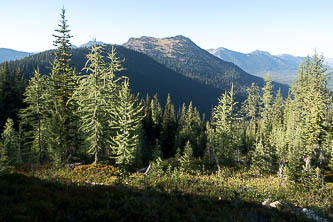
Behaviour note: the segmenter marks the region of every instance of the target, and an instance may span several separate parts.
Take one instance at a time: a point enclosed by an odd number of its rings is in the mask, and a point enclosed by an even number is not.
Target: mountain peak
[[[95,41],[88,41],[88,42],[79,46],[81,48],[88,48],[94,45]],[[105,42],[97,41],[96,40],[96,45],[103,45],[104,43]]]
[[[268,52],[266,51],[256,50],[254,51],[248,54],[250,54],[261,55],[270,56],[272,55]]]
[[[143,36],[136,38],[131,38],[124,44],[125,46],[128,45],[134,44],[138,42],[145,42],[158,43],[168,41],[172,41],[193,42],[190,39],[182,35],[178,35],[174,36],[161,38],[152,37],[148,36]]]
[[[162,55],[170,58],[174,58],[185,53],[199,47],[193,43],[190,39],[186,37],[181,35],[171,37],[159,38],[144,36],[137,38],[131,38],[122,46],[124,46],[133,50],[144,53],[149,54],[151,53],[151,56],[157,56]]]

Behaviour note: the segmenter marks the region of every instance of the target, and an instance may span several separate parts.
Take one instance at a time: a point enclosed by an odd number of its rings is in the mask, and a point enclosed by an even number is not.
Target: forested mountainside
[[[21,51],[17,51],[12,49],[4,48],[0,48],[0,63],[6,61],[15,60],[20,59],[32,54],[32,53],[25,52]]]
[[[126,69],[118,74],[128,76],[134,93],[139,93],[144,98],[147,93],[152,97],[156,92],[163,106],[169,92],[176,107],[180,108],[183,102],[189,103],[191,101],[202,112],[209,114],[211,111],[213,106],[217,103],[217,99],[222,92],[222,90],[202,83],[197,80],[186,77],[172,70],[157,62],[150,57],[146,55],[124,47],[122,46],[116,46],[116,52],[119,57],[124,60],[123,65]],[[51,51],[46,51],[25,58],[21,60],[13,61],[9,63],[10,70],[14,70],[20,68],[21,72],[26,78],[30,78],[33,74],[34,70],[38,67],[42,74],[49,74],[50,70],[50,63],[52,60]],[[71,50],[72,54],[72,59],[71,63],[77,71],[81,71],[84,66],[89,49],[85,48],[77,48]],[[104,49],[106,53],[111,51],[112,45],[105,45]]]
[[[179,35],[174,37],[162,38],[147,37],[145,36],[138,38],[131,38],[124,45],[125,47],[147,54],[157,61],[178,72],[193,79],[198,79],[199,81],[211,86],[224,90],[230,89],[231,84],[234,83],[236,95],[245,97],[246,93],[246,88],[250,87],[252,82],[256,83],[261,88],[264,84],[264,80],[261,78],[247,73],[233,63],[224,61],[202,49],[188,38]],[[273,83],[276,91],[280,87],[282,92],[286,97],[288,90],[288,86],[277,83]]]

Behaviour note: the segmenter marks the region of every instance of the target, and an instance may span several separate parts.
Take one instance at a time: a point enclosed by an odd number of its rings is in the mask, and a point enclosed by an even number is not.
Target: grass
[[[26,168],[22,167],[13,174],[0,176],[0,221],[308,221],[303,216],[292,213],[288,206],[312,208],[317,214],[333,220],[333,188],[329,186],[326,188],[305,190],[301,187],[286,183],[277,177],[271,176],[256,177],[246,170],[224,168],[220,175],[200,171],[198,168],[185,171],[178,167],[172,168],[168,161],[154,165],[147,176],[135,173],[120,181],[117,169],[111,166],[101,165],[86,165],[77,167],[73,169],[53,169],[49,167]],[[262,206],[261,202],[266,199],[277,200],[283,203],[283,207],[275,209]],[[92,182],[102,184],[93,186]]]

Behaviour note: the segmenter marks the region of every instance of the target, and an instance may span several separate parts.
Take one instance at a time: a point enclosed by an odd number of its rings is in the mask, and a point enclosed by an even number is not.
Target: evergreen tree
[[[265,148],[265,147],[262,141],[262,138],[259,138],[259,140],[256,144],[256,146],[254,152],[252,156],[252,169],[255,169],[257,174],[259,175],[262,173],[268,173],[272,172],[272,162],[273,162],[271,153],[269,153],[269,149]]]
[[[274,168],[276,160],[276,155],[274,147],[270,142],[271,135],[273,124],[272,126],[273,120],[273,103],[272,86],[271,81],[269,73],[265,80],[266,83],[262,90],[263,92],[263,96],[262,100],[263,106],[260,113],[261,118],[259,136],[258,134],[256,145],[252,158],[252,162],[253,168],[257,168],[261,172],[274,172],[275,168]]]
[[[118,92],[117,96],[117,100],[111,112],[112,113],[111,118],[109,122],[110,127],[116,131],[115,136],[111,136],[111,148],[116,160],[116,164],[122,167],[129,168],[133,163],[135,158],[135,154],[136,150],[140,148],[140,135],[139,133],[142,126],[141,122],[143,118],[143,104],[138,102],[138,95],[135,97],[130,93],[128,81],[125,80],[122,84],[122,88]]]
[[[217,135],[215,131],[211,126],[209,122],[207,122],[206,125],[206,135],[207,139],[205,152],[204,155],[204,161],[205,165],[211,167],[215,161],[215,163],[217,168],[218,168],[218,172],[220,173],[220,169],[221,170],[218,157],[217,157],[215,148],[217,147]]]
[[[111,109],[115,106],[116,94],[119,87],[117,83],[120,79],[115,77],[115,73],[124,69],[121,66],[121,61],[116,56],[114,47],[108,57],[110,62],[106,63],[102,54],[102,46],[98,46],[95,44],[91,49],[90,53],[87,56],[87,61],[84,69],[89,74],[82,77],[79,81],[79,86],[74,93],[73,97],[79,107],[78,112],[81,119],[81,129],[86,135],[86,141],[88,145],[88,153],[94,155],[94,163],[98,163],[100,159],[100,155],[106,152],[107,144],[109,135],[107,131],[107,120],[111,118]]]
[[[189,171],[190,169],[190,163],[192,156],[193,158],[193,153],[191,145],[189,141],[187,141],[184,148],[184,152],[182,156],[181,156],[179,160],[181,165],[181,171]]]
[[[263,92],[263,96],[262,101],[263,105],[262,109],[260,113],[261,118],[260,135],[262,138],[263,145],[268,147],[269,143],[269,139],[270,133],[272,129],[273,108],[272,105],[273,101],[272,88],[272,82],[270,78],[270,74],[268,74],[268,75],[265,79],[265,83],[266,83],[262,90]]]
[[[272,106],[272,128],[278,128],[282,127],[283,123],[283,119],[284,113],[283,114],[284,109],[284,105],[283,98],[281,94],[281,90],[279,89],[274,100],[274,102]]]
[[[163,157],[162,156],[162,152],[161,147],[159,143],[159,141],[157,138],[156,140],[153,151],[152,160],[155,161],[159,158]]]
[[[330,144],[327,140],[329,137],[329,127],[332,123],[327,120],[332,98],[327,87],[327,80],[326,69],[323,64],[324,59],[316,54],[311,59],[309,58],[300,66],[297,79],[291,89],[292,99],[286,107],[286,122],[288,141],[288,162],[287,169],[289,178],[293,180],[297,181],[302,177],[302,173],[313,171],[317,166],[321,169],[328,163],[329,149],[328,144]]]
[[[52,63],[52,68],[50,78],[48,85],[50,94],[48,108],[50,111],[50,117],[48,125],[49,139],[50,151],[53,157],[61,158],[53,161],[60,163],[67,161],[75,154],[80,144],[80,136],[78,132],[79,125],[78,122],[78,118],[76,115],[76,105],[73,100],[71,100],[76,84],[77,76],[70,64],[71,60],[71,47],[70,38],[72,37],[68,28],[67,21],[65,17],[65,9],[62,9],[60,23],[55,31],[57,34],[52,35],[56,38],[53,45],[57,48],[54,53],[54,59]],[[55,141],[54,138],[58,138]]]
[[[166,103],[164,110],[162,123],[161,140],[161,144],[163,155],[164,158],[168,158],[175,154],[174,150],[174,145],[176,130],[177,129],[176,120],[174,109],[174,107],[171,101],[170,95],[168,95]]]
[[[15,164],[21,164],[22,162],[21,151],[20,153],[19,139],[17,133],[14,128],[14,124],[13,120],[9,118],[6,123],[5,126],[4,130],[1,135],[2,145],[4,146],[3,155],[5,160],[7,158],[6,156],[8,155],[8,160],[10,164],[10,165]]]
[[[260,110],[261,101],[260,100],[260,91],[258,87],[255,83],[252,83],[251,87],[247,89],[247,99],[246,99],[243,107],[244,107],[246,115],[250,120],[250,127],[251,137],[255,139],[256,133],[257,135],[258,126],[258,122]]]
[[[5,147],[1,140],[0,143],[0,177],[3,174],[10,173],[13,168],[10,164],[7,147]]]
[[[238,139],[235,133],[235,124],[238,119],[236,116],[235,105],[238,103],[234,101],[233,88],[233,84],[230,92],[224,92],[218,100],[218,106],[214,107],[213,116],[213,125],[215,126],[217,139],[216,155],[226,161],[228,160],[235,161],[235,154],[237,150],[238,143]]]
[[[3,128],[8,118],[13,119],[15,126],[18,126],[17,122],[18,118],[18,113],[20,109],[24,107],[23,100],[23,94],[26,86],[26,82],[23,77],[24,76],[20,74],[20,70],[10,70],[8,62],[4,62],[0,67],[0,128]]]
[[[45,133],[46,123],[48,111],[47,108],[47,99],[48,97],[46,89],[46,81],[45,77],[41,76],[38,69],[35,72],[33,77],[31,78],[24,94],[25,97],[24,102],[26,103],[27,107],[20,111],[21,124],[26,126],[27,129],[29,129],[25,136],[29,143],[31,143],[31,150],[37,154],[39,164],[46,160],[47,154],[46,137]]]
[[[193,152],[190,141],[187,141],[184,148],[184,155],[185,155],[190,158],[194,157],[193,156]]]

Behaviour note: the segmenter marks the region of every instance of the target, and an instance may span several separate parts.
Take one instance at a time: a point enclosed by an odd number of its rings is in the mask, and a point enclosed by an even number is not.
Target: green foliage
[[[244,103],[244,110],[246,114],[246,117],[250,118],[250,121],[251,137],[255,137],[256,134],[258,129],[258,123],[260,107],[261,103],[260,98],[261,100],[260,93],[258,86],[254,83],[252,83],[251,87],[247,89],[247,98]]]
[[[78,105],[78,113],[80,117],[81,126],[80,129],[85,133],[88,149],[88,153],[94,156],[94,161],[96,164],[100,160],[99,156],[106,152],[108,144],[108,131],[107,120],[111,118],[111,110],[115,104],[116,94],[119,87],[116,82],[120,79],[115,77],[115,72],[122,71],[121,62],[116,56],[114,49],[108,56],[110,62],[106,63],[102,54],[102,47],[94,45],[87,57],[87,61],[84,70],[86,70],[88,74],[81,77],[79,81],[79,85],[76,89],[73,95],[73,99]]]
[[[179,160],[180,164],[180,172],[185,173],[183,172],[188,172],[190,169],[190,164],[191,160],[193,157],[193,153],[191,145],[189,141],[187,141],[185,146],[184,149],[184,153],[180,158]]]
[[[38,162],[41,164],[47,160],[46,127],[46,122],[48,118],[47,102],[48,96],[46,89],[46,85],[47,81],[45,77],[41,76],[38,69],[35,72],[33,77],[31,78],[24,94],[24,102],[26,103],[27,107],[21,110],[20,114],[21,124],[27,128],[25,134],[26,145],[28,145],[33,153],[36,154]]]
[[[175,152],[174,147],[174,142],[177,127],[176,122],[176,118],[174,109],[174,105],[172,104],[170,95],[168,95],[166,104],[164,110],[162,124],[161,137],[160,142],[161,140],[161,145],[164,158],[168,158],[172,156]]]
[[[14,128],[14,124],[13,120],[9,118],[6,123],[3,131],[1,135],[2,144],[3,148],[2,154],[2,158],[4,158],[4,162],[6,162],[7,157],[8,158],[9,164],[12,165],[20,164],[22,163],[22,159],[20,147],[20,143],[18,135]]]
[[[127,168],[133,165],[133,162],[135,158],[136,149],[140,149],[140,130],[142,126],[141,122],[143,118],[143,104],[138,102],[138,96],[134,97],[131,93],[129,89],[129,83],[125,80],[122,84],[120,89],[117,94],[117,99],[111,111],[111,121],[109,121],[109,125],[115,132],[115,136],[111,136],[111,150],[116,160],[116,164],[120,166],[124,166]]]
[[[23,100],[23,93],[25,89],[26,85],[26,81],[21,74],[19,67],[9,68],[9,64],[6,62],[0,66],[0,128],[3,128],[8,118],[12,118],[16,126],[17,120],[18,120],[17,115],[20,109],[24,107]]]
[[[274,169],[272,163],[273,162],[272,157],[272,153],[269,153],[270,150],[266,148],[262,140],[260,139],[256,144],[255,149],[252,156],[252,163],[251,167],[256,171],[257,175],[267,174],[272,173],[273,169]]]
[[[0,175],[10,173],[13,168],[10,164],[8,153],[8,151],[7,146],[6,148],[1,140],[0,142]]]
[[[275,221],[309,221],[301,214],[292,213],[294,209],[307,208],[313,209],[316,213],[330,220],[332,219],[332,190],[328,189],[305,190],[301,187],[284,183],[280,178],[273,176],[253,177],[251,171],[222,168],[220,176],[213,174],[197,173],[191,174],[186,173],[181,174],[172,162],[159,160],[154,163],[148,175],[133,174],[123,180],[123,184],[118,184],[115,179],[119,169],[110,166],[100,165],[87,165],[75,167],[74,170],[66,169],[58,169],[38,168],[33,171],[28,171],[17,174],[0,177],[0,184],[1,189],[0,198],[3,204],[2,218],[10,220],[23,217],[29,220],[35,217],[44,218],[67,218],[69,212],[73,213],[77,219],[106,220],[104,219],[130,220],[134,217],[143,221],[170,220],[171,215],[173,220],[191,220],[195,218],[201,221],[210,220],[218,220],[222,218],[227,221],[234,221],[236,217],[241,221],[247,221],[254,217]],[[277,200],[282,203],[282,208],[272,209],[261,204],[264,199],[269,199],[271,202]],[[17,199],[26,206],[25,211],[18,210]],[[23,191],[13,194],[13,189]],[[216,209],[213,215],[211,209]]]
[[[155,161],[159,158],[162,158],[162,152],[161,147],[159,143],[159,141],[157,138],[156,141],[153,151],[153,153],[152,157],[153,161]]]
[[[47,109],[50,111],[47,127],[48,137],[51,140],[47,142],[49,145],[49,151],[51,154],[51,158],[54,163],[61,164],[70,161],[75,155],[81,144],[78,131],[79,126],[78,119],[75,112],[76,108],[76,104],[71,100],[76,86],[77,74],[74,69],[70,66],[72,53],[70,52],[71,48],[70,38],[73,37],[69,34],[70,30],[68,28],[67,21],[65,17],[65,9],[62,9],[61,14],[60,24],[58,24],[58,29],[55,30],[56,34],[52,35],[55,37],[54,44],[56,48],[53,54],[54,57],[52,63],[52,67],[50,77],[47,85],[48,105]]]
[[[218,100],[218,105],[214,108],[213,117],[213,121],[212,123],[215,128],[216,132],[216,155],[225,161],[223,162],[236,161],[235,151],[238,149],[237,145],[239,145],[239,138],[237,137],[235,124],[239,118],[237,117],[235,109],[235,105],[238,103],[234,101],[234,96],[233,85],[230,92],[224,92]]]
[[[286,104],[286,112],[285,116],[286,122],[287,140],[289,144],[289,151],[288,171],[291,178],[297,181],[302,175],[300,170],[305,164],[307,169],[315,167],[323,168],[329,161],[325,159],[329,154],[329,139],[328,140],[330,132],[328,126],[331,124],[328,118],[328,110],[331,105],[332,98],[327,87],[327,76],[325,73],[326,69],[323,64],[323,58],[315,54],[312,59],[308,58],[305,63],[300,67],[298,77],[291,91],[293,98],[288,100]]]

